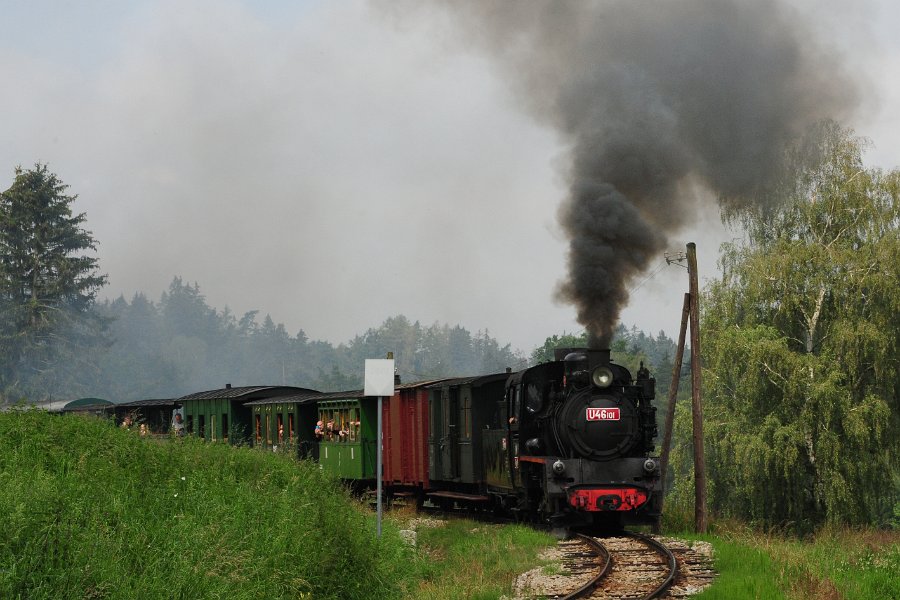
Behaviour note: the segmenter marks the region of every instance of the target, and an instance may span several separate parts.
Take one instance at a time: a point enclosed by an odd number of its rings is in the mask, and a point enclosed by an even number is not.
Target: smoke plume
[[[568,279],[560,284],[557,297],[573,303],[595,346],[606,346],[628,297],[628,284],[662,254],[669,236],[685,225],[698,199],[692,191],[698,184],[735,209],[764,197],[766,184],[779,176],[785,146],[814,122],[824,118],[842,118],[856,103],[855,87],[832,50],[816,41],[813,29],[785,4],[771,0],[710,0],[652,1],[648,0],[538,1],[435,0],[425,14],[451,16],[465,40],[488,52],[528,110],[559,133],[567,148],[568,196],[560,208],[559,219],[570,239]]]

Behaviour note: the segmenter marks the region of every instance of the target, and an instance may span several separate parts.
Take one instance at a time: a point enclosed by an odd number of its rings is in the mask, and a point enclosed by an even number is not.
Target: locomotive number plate
[[[620,408],[594,408],[588,407],[586,410],[586,421],[602,421],[611,420],[615,421],[620,420]]]

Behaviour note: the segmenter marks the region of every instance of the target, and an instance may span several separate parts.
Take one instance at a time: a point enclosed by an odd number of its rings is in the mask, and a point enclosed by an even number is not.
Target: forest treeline
[[[381,358],[393,351],[401,380],[406,381],[499,371],[522,364],[523,358],[507,345],[502,345],[485,330],[473,334],[463,327],[435,324],[424,326],[399,314],[337,346],[327,341],[309,339],[303,329],[291,335],[282,324],[276,324],[268,314],[261,318],[256,310],[237,316],[226,309],[219,311],[207,304],[198,284],[186,284],[177,276],[157,303],[138,293],[129,302],[122,298],[98,305],[98,310],[109,322],[108,336],[114,341],[115,352],[108,353],[99,361],[98,380],[93,387],[116,399],[177,396],[192,391],[235,385],[294,385],[326,391],[357,389],[362,387],[365,358]]]
[[[501,372],[508,368],[517,370],[534,363],[552,359],[552,348],[565,344],[586,346],[586,335],[554,335],[528,357],[493,338],[488,331],[472,332],[458,325],[439,324],[423,325],[402,315],[394,316],[341,344],[309,339],[303,329],[291,335],[284,325],[254,310],[237,316],[227,308],[219,310],[209,305],[198,283],[186,283],[177,275],[157,301],[142,293],[94,303],[90,315],[67,320],[58,333],[59,342],[53,355],[26,356],[10,379],[16,384],[5,389],[8,400],[37,401],[98,397],[118,402],[152,398],[171,398],[206,389],[248,385],[295,385],[329,392],[362,388],[365,358],[383,357],[393,351],[398,372],[404,382]],[[659,364],[669,374],[675,344],[662,332],[656,337],[619,325],[614,344],[616,359],[628,365],[645,359],[651,368]]]
[[[92,378],[78,382],[84,391],[118,401],[135,399],[173,397],[196,391],[234,385],[293,385],[325,391],[348,390],[362,388],[365,358],[380,358],[393,351],[398,372],[404,382],[501,372],[508,367],[517,370],[529,365],[530,359],[483,331],[473,333],[460,325],[437,324],[423,325],[400,314],[338,345],[326,341],[309,339],[302,329],[293,335],[267,315],[260,317],[258,310],[239,315],[209,306],[198,283],[189,284],[176,276],[157,302],[139,293],[129,301],[123,297],[97,304],[97,311],[106,322],[109,345],[98,352]],[[617,345],[631,356],[644,352],[664,362],[673,352],[673,343],[662,333],[658,339],[620,325]],[[530,361],[541,358],[534,352]]]

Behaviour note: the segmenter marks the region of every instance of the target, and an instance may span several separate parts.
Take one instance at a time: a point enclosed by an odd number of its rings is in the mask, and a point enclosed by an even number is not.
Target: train
[[[382,400],[383,439],[382,486],[388,500],[404,498],[450,510],[457,508],[506,514],[524,521],[540,522],[562,532],[588,527],[616,528],[632,524],[659,525],[663,489],[659,459],[653,454],[656,435],[655,381],[642,363],[634,377],[628,369],[612,361],[609,350],[565,348],[555,350],[554,360],[513,372],[405,383],[396,380],[394,396]],[[268,451],[288,451],[331,472],[359,490],[376,488],[377,398],[366,397],[361,390],[325,393],[291,386],[227,387],[172,399],[139,401],[115,406],[115,412],[149,424],[151,431],[165,434],[174,410],[182,415],[185,433],[216,442],[244,444]]]

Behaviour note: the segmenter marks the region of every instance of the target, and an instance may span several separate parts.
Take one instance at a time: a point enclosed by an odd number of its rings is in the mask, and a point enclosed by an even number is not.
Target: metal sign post
[[[377,445],[376,468],[376,530],[376,537],[381,537],[382,531],[382,496],[383,492],[382,488],[383,440],[383,426],[382,422],[383,396],[378,396],[377,409],[378,413],[377,418]]]
[[[393,353],[388,353],[388,359],[365,359],[365,379],[364,396],[378,396],[377,411],[377,437],[376,460],[376,482],[377,486],[376,495],[377,516],[376,521],[376,536],[380,538],[382,530],[382,478],[383,426],[382,422],[383,396],[394,396],[394,366]]]

